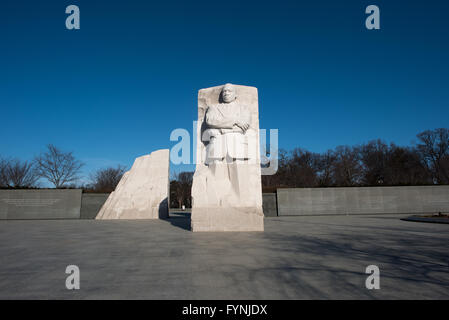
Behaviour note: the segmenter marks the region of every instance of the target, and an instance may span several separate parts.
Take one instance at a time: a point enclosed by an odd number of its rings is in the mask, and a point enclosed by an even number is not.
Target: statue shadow
[[[189,211],[183,211],[175,209],[172,209],[172,211],[168,213],[168,217],[164,216],[161,220],[168,222],[172,225],[179,228],[189,231],[191,231],[191,215]]]
[[[159,219],[164,219],[168,218],[169,214],[169,210],[168,199],[167,197],[161,201],[159,205],[158,215]]]

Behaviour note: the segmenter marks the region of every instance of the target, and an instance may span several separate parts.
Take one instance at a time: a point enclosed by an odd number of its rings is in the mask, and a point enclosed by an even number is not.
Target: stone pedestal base
[[[193,232],[205,232],[228,231],[264,231],[264,217],[262,208],[248,207],[231,207],[227,208],[219,207],[213,207],[209,208],[193,208],[191,216],[191,228]]]

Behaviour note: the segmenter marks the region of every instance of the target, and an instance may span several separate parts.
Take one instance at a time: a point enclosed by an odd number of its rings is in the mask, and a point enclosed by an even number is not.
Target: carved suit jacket
[[[205,120],[207,125],[207,131],[205,137],[209,142],[206,148],[207,155],[207,159],[212,160],[217,159],[222,160],[227,154],[230,158],[241,159],[248,159],[250,156],[248,150],[248,145],[250,138],[254,131],[251,127],[244,133],[241,128],[234,124],[238,121],[245,122],[251,124],[251,116],[249,110],[246,106],[235,101],[230,103],[222,103],[215,105],[209,106],[206,112]]]

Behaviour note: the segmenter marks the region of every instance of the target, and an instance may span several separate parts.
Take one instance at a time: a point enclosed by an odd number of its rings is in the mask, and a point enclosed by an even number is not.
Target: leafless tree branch
[[[35,163],[39,176],[45,178],[57,188],[60,188],[68,184],[77,180],[84,164],[75,158],[72,152],[63,152],[52,144],[47,146],[47,151],[42,153],[35,158]]]

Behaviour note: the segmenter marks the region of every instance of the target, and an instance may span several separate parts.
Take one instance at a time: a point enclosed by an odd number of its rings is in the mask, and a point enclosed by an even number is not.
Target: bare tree
[[[91,179],[93,189],[98,192],[110,192],[114,191],[117,185],[125,172],[125,167],[120,165],[115,168],[111,167],[97,170],[96,172],[90,175],[90,181]]]
[[[6,162],[4,170],[4,179],[8,187],[15,188],[28,188],[36,186],[36,183],[39,178],[38,173],[33,163],[28,161],[22,162],[18,159],[14,159]]]
[[[421,185],[432,184],[432,174],[422,162],[419,152],[416,148],[406,147],[401,147],[391,144],[389,150],[388,165],[385,177],[385,183],[388,185]]]
[[[360,158],[362,162],[363,170],[363,176],[362,181],[364,185],[374,186],[375,185],[414,185],[431,184],[432,180],[426,167],[421,163],[418,151],[414,148],[401,147],[391,144],[389,146],[380,140],[376,140],[363,145],[359,148]]]
[[[289,164],[289,174],[294,180],[294,187],[316,187],[318,184],[319,159],[319,155],[300,148],[293,149],[291,160]]]
[[[8,165],[8,161],[7,161],[4,159],[0,158],[0,187],[8,187],[7,169]]]
[[[359,151],[360,158],[362,163],[363,175],[362,180],[363,184],[368,185],[381,185],[385,184],[388,179],[387,174],[388,169],[390,152],[389,148],[387,144],[380,140],[375,140],[360,146]]]
[[[42,153],[35,158],[35,163],[39,176],[45,178],[55,186],[55,188],[60,188],[77,180],[81,171],[81,169],[84,164],[75,158],[72,152],[63,152],[52,144],[47,146],[47,151]]]
[[[417,136],[421,143],[417,144],[417,148],[422,156],[423,161],[432,172],[435,182],[439,184],[445,184],[449,183],[449,168],[447,163],[449,156],[449,129],[445,128],[440,128],[438,129],[425,131],[417,135]]]
[[[331,150],[329,150],[325,153],[320,155],[319,154],[317,166],[318,164],[318,176],[319,186],[324,187],[328,186],[332,186],[336,183],[334,181],[333,170],[336,160],[336,156],[334,152]]]
[[[336,160],[335,160],[333,173],[336,185],[339,186],[355,186],[360,184],[362,176],[362,169],[359,157],[358,147],[338,146],[335,152]]]

